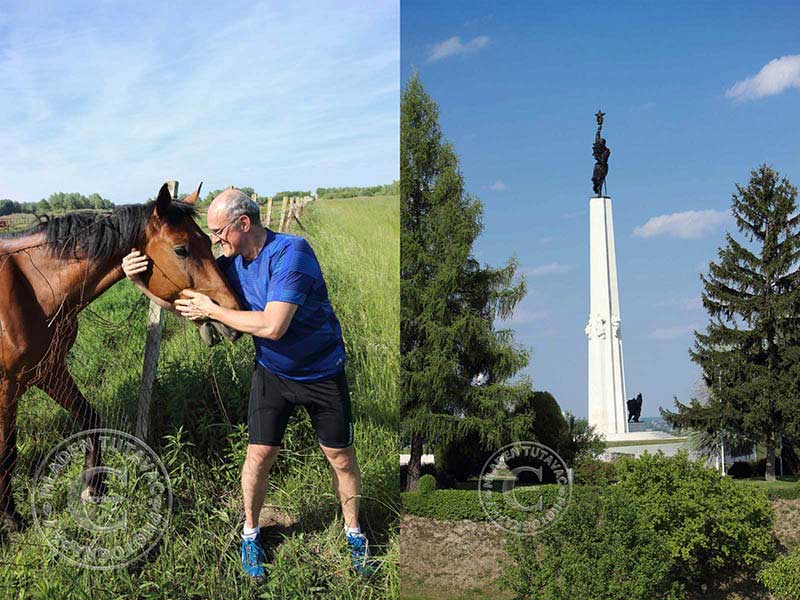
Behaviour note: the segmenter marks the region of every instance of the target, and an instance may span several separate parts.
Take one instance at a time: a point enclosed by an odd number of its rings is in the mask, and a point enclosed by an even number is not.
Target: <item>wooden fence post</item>
[[[281,214],[278,231],[283,232],[285,231],[286,213],[287,213],[288,199],[287,197],[283,197],[282,203]]]
[[[265,227],[269,227],[271,220],[271,215],[273,203],[273,197],[268,197],[266,219],[264,225]]]
[[[163,326],[163,309],[154,302],[150,300],[148,314],[147,333],[142,374],[142,379],[138,401],[137,420],[135,434],[139,439],[146,441],[149,433],[150,415],[152,392],[156,376]],[[167,181],[168,188],[173,199],[177,199],[179,185],[177,181]]]
[[[297,204],[297,200],[294,196],[290,202],[289,212],[287,216],[286,231],[290,229],[292,223],[295,217],[296,208]]]

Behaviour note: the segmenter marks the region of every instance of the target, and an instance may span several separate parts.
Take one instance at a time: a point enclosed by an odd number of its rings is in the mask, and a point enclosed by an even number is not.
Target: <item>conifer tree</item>
[[[737,186],[733,197],[732,210],[737,227],[744,239],[738,242],[730,233],[726,234],[726,246],[718,251],[718,260],[709,264],[709,272],[701,277],[704,286],[703,303],[711,318],[705,333],[696,332],[691,358],[702,368],[704,380],[710,391],[709,402],[702,404],[694,399],[689,406],[677,402],[677,413],[662,411],[665,418],[678,428],[702,430],[707,433],[733,432],[762,443],[766,451],[766,480],[775,479],[776,448],[785,434],[795,434],[799,425],[800,322],[800,216],[796,211],[797,189],[766,164],[752,171],[748,187]]]
[[[528,352],[515,346],[510,330],[494,330],[494,318],[507,318],[525,293],[525,281],[515,281],[516,263],[513,259],[503,268],[482,267],[472,255],[472,244],[481,231],[482,206],[479,201],[466,193],[454,148],[442,138],[436,103],[427,95],[417,74],[411,76],[402,94],[401,116],[401,433],[411,449],[407,489],[414,490],[421,472],[423,447],[446,442],[457,435],[478,434],[483,444],[494,444],[530,424],[530,416],[509,416],[508,408],[530,391],[530,382],[523,379],[512,385],[507,381],[528,363]]]

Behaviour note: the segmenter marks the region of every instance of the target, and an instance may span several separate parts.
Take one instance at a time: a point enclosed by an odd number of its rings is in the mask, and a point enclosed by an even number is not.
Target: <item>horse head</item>
[[[211,241],[194,220],[195,204],[199,197],[202,182],[196,191],[181,201],[174,201],[166,183],[160,189],[145,231],[144,253],[151,259],[150,267],[145,274],[144,281],[150,292],[171,304],[179,297],[182,290],[189,289],[206,295],[221,306],[236,310],[241,309],[237,298],[218,267],[212,251]],[[217,333],[233,342],[242,334],[216,321],[197,322],[202,339],[210,346],[219,341]]]

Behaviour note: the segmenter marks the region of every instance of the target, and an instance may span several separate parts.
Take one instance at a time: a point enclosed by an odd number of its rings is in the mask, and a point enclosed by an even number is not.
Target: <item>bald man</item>
[[[194,320],[214,319],[240,332],[252,334],[256,351],[254,371],[249,400],[249,442],[241,477],[245,516],[241,549],[243,571],[259,583],[265,579],[265,554],[258,540],[260,511],[265,499],[269,472],[279,452],[287,425],[296,405],[302,405],[309,415],[321,448],[332,468],[333,489],[341,503],[353,566],[360,574],[368,570],[368,545],[358,523],[358,502],[360,491],[360,474],[353,448],[353,428],[348,385],[344,369],[345,351],[340,324],[332,309],[318,261],[308,242],[303,237],[275,232],[261,225],[259,205],[237,189],[228,189],[214,198],[207,212],[212,242],[219,244],[223,255],[217,262],[246,310],[230,310],[217,305],[203,294],[186,290],[174,306],[184,317]],[[138,285],[137,276],[147,269],[148,259],[136,251],[123,259],[123,271]]]

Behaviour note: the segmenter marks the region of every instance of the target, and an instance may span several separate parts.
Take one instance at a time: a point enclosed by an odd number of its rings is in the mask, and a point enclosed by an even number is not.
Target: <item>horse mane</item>
[[[118,205],[110,212],[75,212],[56,217],[45,217],[37,224],[25,231],[0,236],[0,238],[17,238],[39,233],[46,233],[46,243],[54,254],[81,254],[90,260],[112,258],[141,244],[144,240],[145,231],[155,206],[155,200],[142,204]],[[194,205],[179,201],[172,201],[165,216],[160,217],[172,225],[176,225],[186,217],[195,218],[197,211]]]

